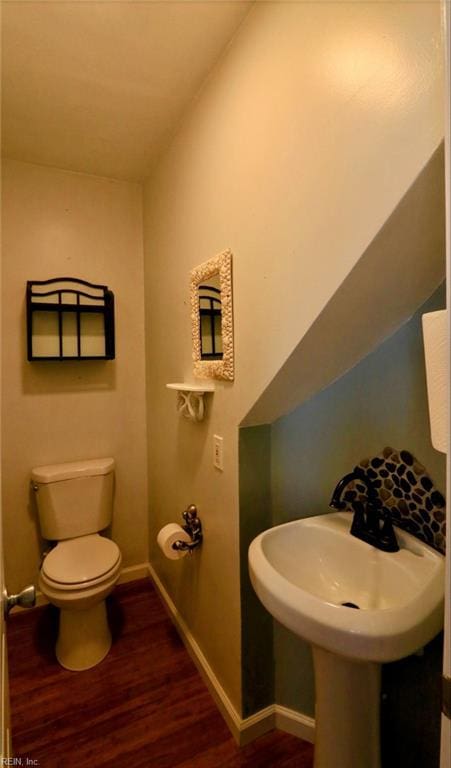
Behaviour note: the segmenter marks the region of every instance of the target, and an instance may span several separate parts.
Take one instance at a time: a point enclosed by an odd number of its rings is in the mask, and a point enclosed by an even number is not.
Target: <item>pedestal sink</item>
[[[445,558],[415,537],[398,529],[396,533],[400,549],[397,553],[383,552],[349,534],[353,515],[344,511],[294,521],[265,531],[252,541],[249,551],[249,567],[252,584],[263,605],[281,623],[312,644],[315,671],[316,712],[315,768],[380,768],[379,726],[380,664],[410,655],[431,640],[443,627],[443,607]]]

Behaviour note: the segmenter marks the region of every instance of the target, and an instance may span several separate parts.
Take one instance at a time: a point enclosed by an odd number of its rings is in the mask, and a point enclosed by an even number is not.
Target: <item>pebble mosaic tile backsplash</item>
[[[435,487],[424,466],[407,450],[397,450],[387,446],[379,455],[360,461],[358,466],[362,468],[377,489],[384,506],[390,509],[394,524],[419,538],[440,552],[445,554],[446,540],[446,501],[442,494]],[[344,495],[344,501],[366,500],[365,486],[354,481]]]

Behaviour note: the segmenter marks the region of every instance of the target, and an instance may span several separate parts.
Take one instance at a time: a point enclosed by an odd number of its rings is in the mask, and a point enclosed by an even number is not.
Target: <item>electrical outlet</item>
[[[224,470],[223,461],[223,437],[214,434],[213,439],[213,463],[216,468],[222,471]]]

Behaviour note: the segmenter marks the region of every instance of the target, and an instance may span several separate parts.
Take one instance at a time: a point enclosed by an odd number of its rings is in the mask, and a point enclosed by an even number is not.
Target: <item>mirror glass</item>
[[[232,255],[230,251],[224,251],[191,271],[191,313],[194,371],[195,375],[204,378],[216,378],[234,380],[234,370],[232,304]]]
[[[198,291],[201,355],[201,360],[222,360],[223,356],[222,331],[221,294],[219,271],[203,283],[198,285]]]

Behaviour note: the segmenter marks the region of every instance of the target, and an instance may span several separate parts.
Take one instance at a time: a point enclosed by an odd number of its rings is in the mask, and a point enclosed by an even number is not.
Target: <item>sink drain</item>
[[[360,608],[358,605],[352,602],[343,602],[340,604],[344,607],[347,607],[359,610]]]

